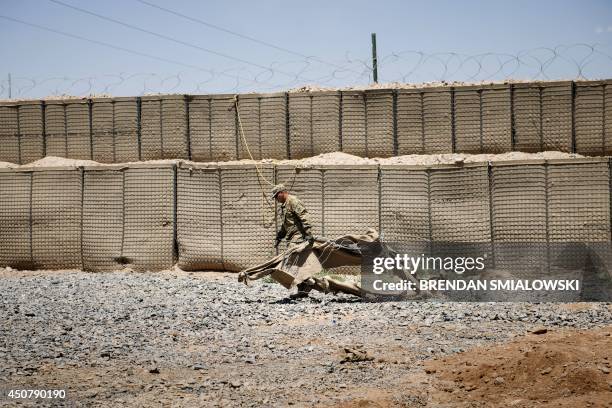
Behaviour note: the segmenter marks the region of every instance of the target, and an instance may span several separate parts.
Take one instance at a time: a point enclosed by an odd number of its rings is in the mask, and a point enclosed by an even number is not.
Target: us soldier
[[[311,231],[312,227],[307,209],[298,197],[291,195],[283,184],[279,184],[274,186],[271,193],[273,198],[281,204],[281,214],[282,225],[276,236],[275,247],[277,249],[283,239],[286,239],[286,247],[289,248],[300,243],[307,242],[311,247],[314,243],[314,238]],[[292,298],[300,298],[307,297],[313,286],[313,282],[310,279],[297,285],[298,292],[290,296]]]

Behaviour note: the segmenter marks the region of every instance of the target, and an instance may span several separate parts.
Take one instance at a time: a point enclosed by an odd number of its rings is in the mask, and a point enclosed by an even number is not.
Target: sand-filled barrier
[[[94,162],[49,157],[26,166],[4,164],[0,170],[0,265],[21,268],[80,268],[97,271],[131,268],[137,270],[162,270],[177,263],[183,269],[218,269],[237,270],[260,263],[273,253],[273,239],[278,222],[273,203],[266,196],[270,183],[284,183],[303,200],[313,216],[315,234],[332,237],[349,233],[360,233],[370,226],[379,230],[387,241],[416,242],[464,242],[479,250],[490,251],[497,264],[511,267],[518,256],[534,258],[533,267],[543,268],[572,256],[556,250],[565,242],[610,243],[610,164],[608,158],[582,158],[554,152],[534,154],[405,156],[386,159],[366,159],[338,153],[294,161],[233,161],[222,163],[202,163],[174,160],[102,165]],[[521,242],[530,244],[515,251],[503,243]]]
[[[475,84],[452,83],[430,84],[388,84],[384,87],[333,89],[306,88],[271,94],[169,95],[152,95],[139,97],[103,98],[99,97],[0,102],[0,161],[25,164],[47,156],[56,156],[107,163],[118,163],[164,159],[181,159],[202,162],[247,159],[297,159],[339,151],[363,157],[387,157],[417,154],[442,154],[449,153],[494,154],[516,151],[532,152],[560,151],[592,156],[612,156],[612,80],[595,81],[556,81],[487,83]]]

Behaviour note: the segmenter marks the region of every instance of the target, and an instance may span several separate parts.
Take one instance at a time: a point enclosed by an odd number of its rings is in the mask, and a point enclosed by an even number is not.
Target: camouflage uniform
[[[277,234],[275,247],[277,248],[283,238],[287,240],[287,248],[297,245],[305,241],[308,241],[309,246],[313,246],[315,241],[311,231],[312,226],[308,212],[302,202],[294,195],[288,194],[281,206],[281,216],[282,224],[280,229]],[[317,277],[311,276],[297,285],[298,293],[289,297],[296,298],[307,297],[309,292],[313,289],[326,293],[332,292],[334,293],[341,292],[359,296],[363,295],[360,287],[354,284],[350,284],[336,281],[327,277]],[[274,200],[279,193],[288,191],[283,184],[278,184],[273,187],[271,191],[271,198]],[[285,267],[289,257],[283,260],[283,267]]]
[[[290,194],[281,206],[281,216],[282,224],[280,229],[277,234],[277,240],[279,241],[285,238],[287,242],[287,247],[301,242],[307,238],[312,236],[312,225],[310,221],[310,217],[303,203],[295,196]]]
[[[287,244],[287,248],[298,244],[309,239],[312,245],[313,240],[312,233],[312,225],[310,221],[310,217],[303,203],[296,196],[289,194],[285,202],[281,206],[281,216],[282,224],[280,230],[278,231],[276,239],[278,244],[285,237]],[[310,279],[297,285],[298,292],[298,296],[307,296],[307,294],[313,287],[314,281],[311,277]]]

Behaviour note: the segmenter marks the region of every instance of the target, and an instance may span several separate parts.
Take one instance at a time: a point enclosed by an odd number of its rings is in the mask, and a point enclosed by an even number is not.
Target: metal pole
[[[372,33],[371,35],[372,45],[372,57],[373,77],[373,81],[378,84],[378,76],[377,61],[376,40],[376,33]]]
[[[12,97],[12,88],[11,75],[12,74],[8,73],[8,98],[11,99]]]

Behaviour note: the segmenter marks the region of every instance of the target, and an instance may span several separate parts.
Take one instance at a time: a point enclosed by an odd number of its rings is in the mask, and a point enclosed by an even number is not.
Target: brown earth
[[[612,378],[610,374],[612,361],[612,326],[597,330],[587,331],[566,330],[526,335],[508,343],[494,347],[478,348],[439,359],[426,360],[423,365],[425,374],[419,373],[401,379],[400,383],[392,389],[367,392],[365,396],[343,403],[340,407],[390,407],[403,406],[402,394],[408,389],[413,397],[420,388],[422,406],[459,407],[612,407]]]

